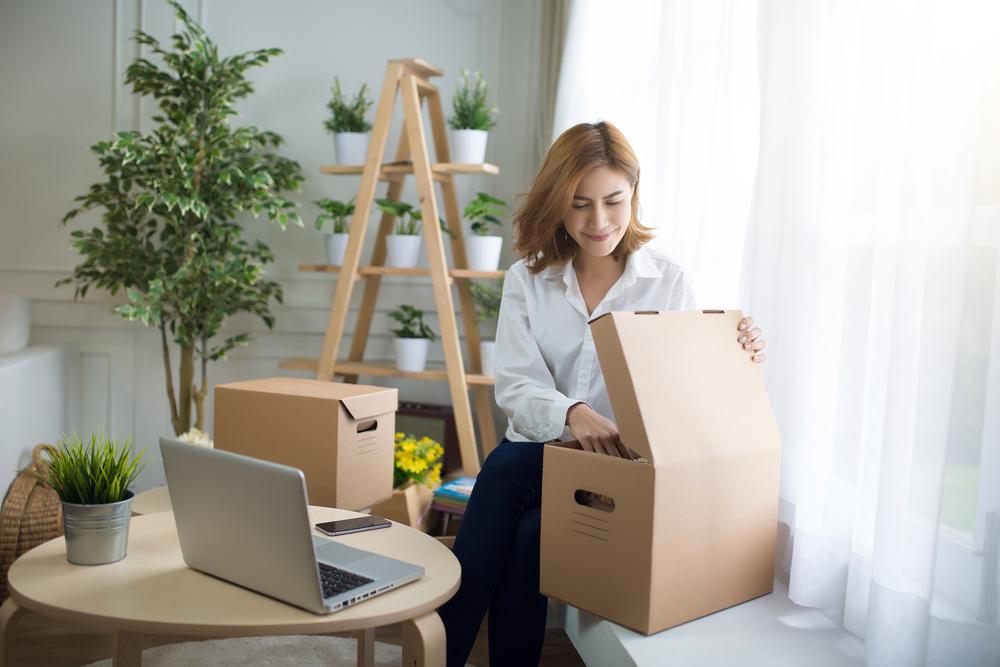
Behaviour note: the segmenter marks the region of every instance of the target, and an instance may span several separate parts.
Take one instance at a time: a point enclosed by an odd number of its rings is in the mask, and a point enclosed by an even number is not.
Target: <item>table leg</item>
[[[443,667],[445,663],[445,654],[446,646],[444,625],[436,612],[432,612],[423,616],[405,621],[402,625],[403,634],[402,663],[404,667]]]
[[[113,636],[112,667],[137,667],[141,665],[142,659],[142,637],[141,633],[121,631],[115,631]]]
[[[0,608],[0,667],[13,664],[13,658],[12,653],[15,643],[15,632],[17,627],[18,619],[23,616],[23,611],[12,598],[8,598]]]
[[[374,667],[374,658],[375,628],[367,628],[356,632],[357,644],[357,661],[358,667]]]

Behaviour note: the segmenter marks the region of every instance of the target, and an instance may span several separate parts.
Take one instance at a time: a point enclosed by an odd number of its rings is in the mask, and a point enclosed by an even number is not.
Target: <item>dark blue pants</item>
[[[504,441],[488,456],[478,476],[457,534],[453,550],[462,567],[460,587],[456,595],[438,610],[446,630],[448,667],[461,667],[469,655],[485,613],[489,609],[488,640],[491,667],[538,665],[545,634],[547,600],[539,591],[540,513],[543,443]]]

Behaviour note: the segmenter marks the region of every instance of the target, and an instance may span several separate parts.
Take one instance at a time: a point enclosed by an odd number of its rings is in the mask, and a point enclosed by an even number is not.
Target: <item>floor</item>
[[[47,618],[32,612],[25,612],[24,619],[19,621],[13,664],[28,667],[74,667],[111,656],[111,634],[93,633],[64,622]],[[548,629],[540,665],[544,667],[582,667],[584,664],[562,629]],[[480,632],[468,662],[477,666],[488,666],[488,652],[485,626]],[[400,624],[377,629],[376,640],[399,645],[401,641]],[[143,645],[147,648],[192,639],[185,637],[147,636]]]

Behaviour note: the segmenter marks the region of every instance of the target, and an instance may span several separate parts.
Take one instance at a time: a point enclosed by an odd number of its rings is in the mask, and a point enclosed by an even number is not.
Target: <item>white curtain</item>
[[[576,122],[604,118],[622,127],[642,162],[643,221],[661,228],[657,242],[693,271],[703,305],[738,305],[761,322],[771,355],[763,367],[783,439],[778,568],[794,602],[821,609],[864,643],[868,665],[1000,665],[1000,165],[1000,39],[991,39],[1000,23],[1000,3],[932,0],[762,0],[758,2],[572,3],[554,122],[555,135]]]
[[[654,243],[691,272],[700,301],[718,308],[736,306],[744,227],[752,195],[758,132],[756,5],[742,0],[688,0],[673,2],[654,0],[574,0],[570,6],[553,123],[553,139],[576,123],[606,120],[622,130],[640,161],[640,220],[658,231]]]
[[[797,603],[825,609],[850,632],[864,639],[869,665],[1000,665],[1000,634],[997,623],[997,563],[1000,520],[1000,162],[1000,53],[995,36],[1000,17],[993,2],[827,0],[803,2],[764,0],[760,3],[761,127],[757,185],[746,250],[743,303],[763,324],[773,353],[766,367],[771,398],[784,438],[781,494],[784,547],[780,563],[790,574],[789,596]]]

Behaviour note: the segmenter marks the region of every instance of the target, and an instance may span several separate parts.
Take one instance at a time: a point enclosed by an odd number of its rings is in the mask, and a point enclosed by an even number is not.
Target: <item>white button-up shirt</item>
[[[585,402],[601,415],[615,421],[588,322],[609,311],[648,310],[687,310],[695,308],[694,292],[682,269],[667,257],[645,244],[627,257],[624,273],[589,315],[572,263],[551,265],[536,275],[529,272],[524,259],[515,263],[506,273],[497,329],[494,365],[496,401],[508,417],[507,440],[542,442],[573,439],[565,420],[567,411],[574,403]]]

